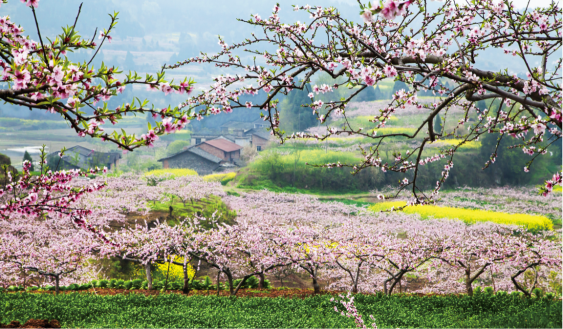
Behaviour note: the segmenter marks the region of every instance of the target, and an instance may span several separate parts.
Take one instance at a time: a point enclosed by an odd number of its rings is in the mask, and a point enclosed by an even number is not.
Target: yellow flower
[[[432,218],[438,218],[459,219],[469,224],[488,221],[500,224],[524,226],[528,229],[553,230],[553,224],[550,219],[544,216],[523,214],[512,214],[487,210],[457,208],[451,207],[442,207],[431,205],[420,206],[420,205],[406,207],[402,211],[409,214],[419,214],[423,219]],[[399,208],[407,204],[403,201],[396,201],[394,202],[387,202],[377,203],[369,207],[369,209],[376,212],[391,209],[391,207]]]

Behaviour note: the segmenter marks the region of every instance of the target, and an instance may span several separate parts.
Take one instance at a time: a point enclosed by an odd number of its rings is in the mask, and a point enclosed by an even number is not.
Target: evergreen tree
[[[395,81],[395,84],[394,84],[392,93],[394,94],[398,91],[402,89],[406,90],[404,91],[406,92],[410,91],[409,87],[407,86],[405,82],[399,80]]]
[[[23,157],[23,161],[22,162],[27,160],[28,161],[32,164],[31,165],[30,171],[34,171],[34,167],[33,162],[31,155],[26,151],[28,150],[26,150]]]
[[[312,126],[317,124],[316,116],[312,114],[312,110],[310,108],[300,106],[303,104],[307,104],[311,103],[311,99],[307,95],[312,89],[308,83],[303,90],[293,90],[281,104],[281,115],[285,121],[285,125],[281,128],[287,131],[303,131]]]
[[[369,86],[368,87],[361,91],[356,97],[356,101],[360,102],[373,101],[377,99],[375,90],[373,87]]]
[[[434,122],[434,132],[440,134],[442,130],[442,121],[440,116],[438,115],[436,115]]]

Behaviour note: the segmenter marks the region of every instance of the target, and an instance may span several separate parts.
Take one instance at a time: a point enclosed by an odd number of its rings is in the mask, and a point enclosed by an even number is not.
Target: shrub
[[[116,286],[117,280],[115,279],[111,279],[109,282],[109,288],[116,288]]]
[[[99,281],[97,280],[92,280],[91,283],[93,287],[98,288],[99,288]]]
[[[212,282],[209,276],[205,276],[203,282],[202,281],[202,286],[204,290],[209,290],[212,285]]]
[[[131,282],[133,281],[126,281],[124,284],[124,288],[127,289],[131,289],[133,283]]]
[[[485,287],[484,292],[487,294],[492,295],[494,294],[494,290],[493,287]]]
[[[82,290],[86,290],[92,288],[92,285],[90,283],[87,283],[80,285],[79,289]]]
[[[72,291],[79,290],[79,285],[74,283],[72,285],[71,283],[68,287],[68,290]]]
[[[271,289],[272,287],[270,280],[266,279],[264,281],[264,286],[263,288],[267,289]]]
[[[120,280],[117,280],[116,284],[116,288],[119,289],[123,289],[124,287],[125,281],[122,279],[118,279]]]
[[[132,289],[141,289],[142,285],[142,281],[144,280],[141,279],[136,279],[132,281]]]
[[[543,290],[540,288],[535,288],[532,293],[534,297],[538,298],[542,298],[543,296]]]
[[[142,282],[141,289],[147,290],[148,288],[148,282],[149,281],[145,280]]]
[[[245,283],[246,288],[249,288],[254,289],[258,288],[259,284],[259,280],[254,276],[248,278]]]
[[[39,287],[33,286],[32,287],[28,287],[24,290],[29,291],[35,291],[39,289]]]
[[[99,283],[99,287],[102,288],[107,288],[108,286],[108,282],[109,284],[108,280],[102,279],[104,280],[100,280]]]
[[[182,283],[178,281],[175,281],[171,283],[170,286],[172,290],[178,290],[182,289],[183,285]]]

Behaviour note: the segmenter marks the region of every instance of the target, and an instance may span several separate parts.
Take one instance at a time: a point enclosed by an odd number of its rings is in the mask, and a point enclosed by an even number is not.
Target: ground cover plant
[[[63,327],[79,327],[83,328],[102,327],[166,327],[170,328],[203,327],[336,328],[355,328],[354,317],[341,316],[340,311],[347,311],[340,305],[331,301],[332,294],[305,298],[236,298],[205,296],[187,297],[173,294],[150,296],[132,294],[128,295],[102,296],[75,293],[57,296],[33,294],[0,294],[0,322],[7,322],[13,319],[23,322],[31,317],[58,319]],[[561,301],[544,298],[530,299],[523,298],[518,295],[480,293],[473,297],[461,296],[434,296],[430,297],[402,296],[387,297],[379,296],[355,295],[355,304],[359,312],[367,319],[372,314],[379,328],[416,327],[441,328],[478,327],[511,327],[528,328],[532,327],[553,328],[561,327]],[[336,313],[333,307],[340,307]]]

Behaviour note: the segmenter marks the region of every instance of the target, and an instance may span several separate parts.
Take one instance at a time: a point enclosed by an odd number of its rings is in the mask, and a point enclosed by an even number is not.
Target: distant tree
[[[402,89],[406,92],[410,91],[409,87],[407,86],[405,82],[398,80],[396,80],[394,85],[393,87],[392,94],[394,94],[398,91]]]
[[[434,122],[434,129],[435,133],[436,133],[440,134],[442,130],[442,121],[439,115],[437,115]]]
[[[34,171],[34,167],[32,158],[30,154],[29,154],[27,150],[26,150],[23,157],[23,161],[22,162],[27,160],[28,161],[32,164],[31,165],[30,171]]]
[[[308,97],[308,93],[313,90],[308,83],[303,90],[297,90],[289,95],[286,99],[283,100],[281,106],[282,112],[280,115],[285,119],[284,128],[287,131],[303,131],[312,126],[316,125],[317,123],[316,117],[309,108],[300,106],[304,104],[309,104],[313,101]]]
[[[167,153],[167,155],[172,155],[180,152],[185,148],[189,146],[190,146],[190,141],[182,140],[176,140],[169,144],[166,151]]]
[[[487,107],[485,101],[483,100],[481,100],[477,102],[477,108],[481,110],[487,109],[485,108]]]
[[[373,101],[377,99],[376,92],[374,88],[370,86],[369,86],[366,88],[358,94],[356,99],[360,102]]]

